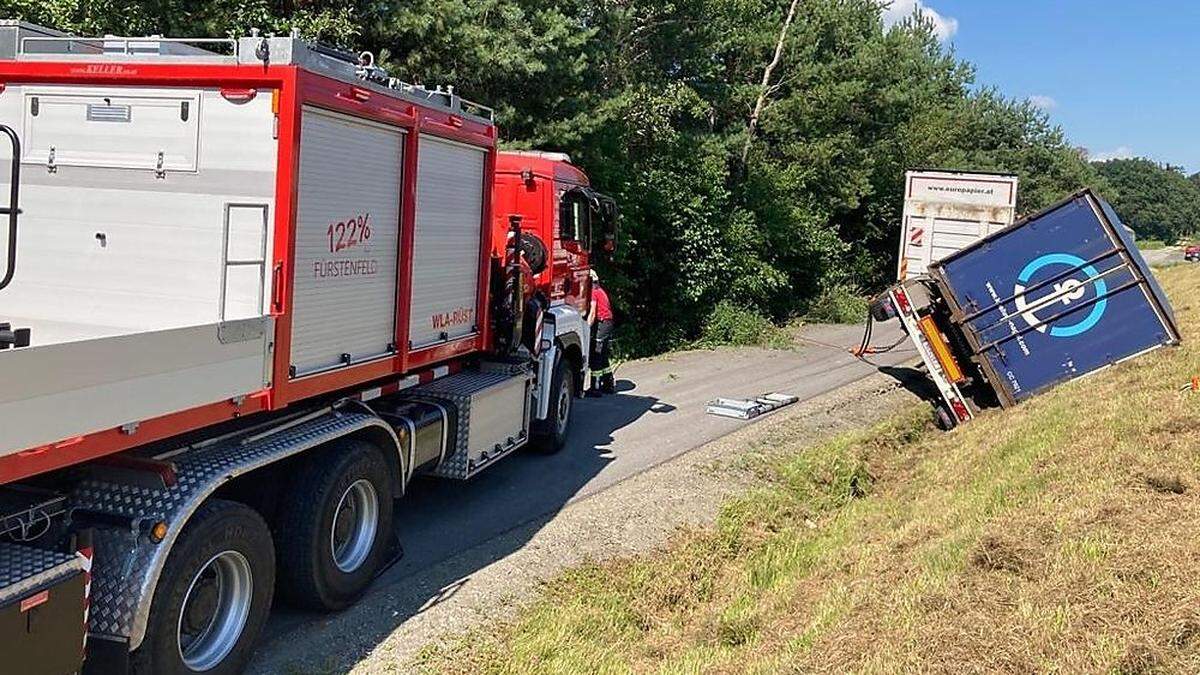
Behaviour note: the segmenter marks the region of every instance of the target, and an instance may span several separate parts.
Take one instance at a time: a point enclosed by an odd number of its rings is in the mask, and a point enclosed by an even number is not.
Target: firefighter
[[[593,269],[590,274],[591,280],[591,295],[588,316],[588,322],[591,329],[591,340],[589,361],[591,370],[591,386],[586,395],[593,397],[615,393],[614,370],[611,364],[611,346],[614,323],[611,303],[607,293],[600,284],[598,275]]]

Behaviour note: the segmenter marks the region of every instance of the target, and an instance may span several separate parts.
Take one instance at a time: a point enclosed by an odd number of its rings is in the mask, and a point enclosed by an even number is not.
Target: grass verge
[[[582,566],[557,579],[511,623],[426,652],[421,665],[429,671],[510,673],[887,672],[937,671],[1200,672],[1200,397],[1178,387],[1200,369],[1200,344],[1186,341],[1179,349],[1164,350],[1057,389],[1012,410],[991,412],[949,435],[932,430],[924,410],[914,410],[875,428],[811,448],[782,442],[762,468],[762,487],[726,505],[714,530],[683,533],[666,549],[653,555]],[[1186,338],[1200,330],[1200,270],[1178,267],[1161,273]]]

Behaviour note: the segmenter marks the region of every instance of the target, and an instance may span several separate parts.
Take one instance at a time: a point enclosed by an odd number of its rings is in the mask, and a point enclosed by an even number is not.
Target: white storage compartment
[[[404,133],[401,129],[313,108],[303,110],[298,188],[291,361],[295,377],[374,359],[395,350],[397,273]]]
[[[196,171],[199,138],[200,96],[196,91],[145,90],[126,92],[112,88],[95,89],[75,88],[67,91],[59,89],[27,90],[24,97],[24,136],[23,161],[51,166],[78,166],[183,171]]]
[[[419,349],[472,335],[478,331],[477,307],[483,214],[484,171],[486,150],[431,137],[422,137],[419,150],[410,325],[410,347]]]

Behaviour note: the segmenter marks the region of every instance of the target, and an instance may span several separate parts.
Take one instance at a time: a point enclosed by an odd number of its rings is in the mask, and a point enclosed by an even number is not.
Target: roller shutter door
[[[394,351],[403,130],[311,108],[303,111],[300,158],[291,357],[291,364],[297,376],[370,360]]]
[[[423,137],[419,146],[410,328],[410,344],[415,350],[457,339],[476,333],[478,328],[476,315],[483,208],[485,150],[431,137]]]

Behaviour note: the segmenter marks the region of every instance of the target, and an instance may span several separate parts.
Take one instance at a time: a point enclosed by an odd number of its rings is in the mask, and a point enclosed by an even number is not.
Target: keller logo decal
[[[1031,328],[1054,337],[1071,337],[1079,335],[1093,328],[1100,320],[1107,308],[1107,286],[1095,267],[1075,255],[1064,253],[1052,253],[1038,257],[1030,262],[1022,269],[1014,286],[1014,302],[1019,313]],[[1066,266],[1087,277],[1082,279],[1069,276],[1050,285],[1050,292],[1036,300],[1025,297],[1025,292],[1035,274],[1050,266]],[[1082,319],[1073,324],[1047,326],[1037,314],[1054,315],[1073,303],[1085,301],[1089,284],[1094,292],[1092,308]],[[1066,270],[1059,269],[1052,274],[1060,274]]]

